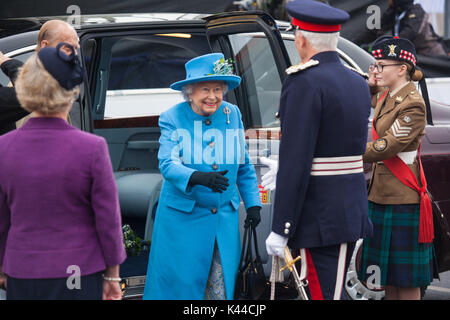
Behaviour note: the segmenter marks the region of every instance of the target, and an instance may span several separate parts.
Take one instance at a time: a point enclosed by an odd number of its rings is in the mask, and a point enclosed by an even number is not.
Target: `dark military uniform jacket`
[[[379,139],[367,143],[366,153],[363,158],[364,162],[373,162],[373,175],[370,183],[368,200],[380,204],[414,204],[420,202],[419,193],[400,182],[381,161],[398,155],[414,172],[420,184],[419,173],[419,164],[415,155],[418,149],[425,131],[426,121],[426,109],[424,101],[412,81],[410,82],[392,96],[388,93],[383,96],[387,89],[377,88],[370,88],[373,94],[372,105],[374,109],[374,123]]]
[[[293,248],[305,248],[320,247],[355,241],[371,235],[372,225],[368,217],[367,187],[362,169],[362,156],[366,149],[368,120],[370,113],[370,93],[366,81],[357,73],[346,68],[341,62],[337,52],[320,52],[304,65],[294,66],[288,69],[288,76],[283,84],[279,111],[282,135],[280,146],[272,231],[289,239],[288,245]],[[361,157],[361,172],[351,174],[329,174],[318,176],[312,170],[314,159],[335,158],[346,158],[348,157]]]

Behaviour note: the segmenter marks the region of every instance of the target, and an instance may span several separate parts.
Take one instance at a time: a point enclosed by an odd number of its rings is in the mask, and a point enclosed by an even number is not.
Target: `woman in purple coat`
[[[119,268],[125,257],[117,190],[105,139],[81,131],[69,125],[65,120],[74,100],[78,94],[83,72],[73,47],[62,42],[57,48],[44,48],[30,58],[24,66],[16,82],[16,88],[18,99],[23,107],[37,115],[19,129],[0,137],[0,284],[4,283],[6,273],[7,299],[121,299]]]

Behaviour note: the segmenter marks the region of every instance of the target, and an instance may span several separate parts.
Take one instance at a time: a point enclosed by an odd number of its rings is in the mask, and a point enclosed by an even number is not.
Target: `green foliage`
[[[128,224],[124,224],[122,228],[124,243],[127,255],[130,256],[138,256],[142,253],[141,252],[145,247],[149,245],[149,241],[145,241],[140,238],[136,234]]]

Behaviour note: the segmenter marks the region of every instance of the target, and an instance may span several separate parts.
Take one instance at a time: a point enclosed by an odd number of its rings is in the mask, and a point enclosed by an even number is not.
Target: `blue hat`
[[[384,59],[395,60],[409,63],[415,68],[417,61],[417,57],[415,48],[413,43],[407,39],[389,36],[383,36],[374,41],[372,48],[372,54],[375,59]]]
[[[348,13],[340,9],[335,8],[325,3],[315,0],[295,0],[287,3],[286,8],[287,11],[292,18],[292,24],[302,30],[306,31],[322,33],[339,32],[341,27],[341,24],[347,21],[350,17]]]
[[[83,68],[76,54],[75,48],[71,45],[61,41],[56,48],[50,47],[45,47],[39,50],[38,56],[44,67],[58,82],[62,87],[68,90],[71,90],[83,81]],[[71,50],[71,54],[68,55],[60,49],[64,46]]]
[[[181,91],[183,86],[194,83],[208,81],[221,81],[225,82],[230,90],[239,86],[241,79],[239,76],[233,74],[233,70],[232,65],[228,61],[224,59],[224,55],[221,53],[213,53],[200,56],[192,59],[185,64],[186,74],[186,79],[173,83],[170,87],[174,90]]]

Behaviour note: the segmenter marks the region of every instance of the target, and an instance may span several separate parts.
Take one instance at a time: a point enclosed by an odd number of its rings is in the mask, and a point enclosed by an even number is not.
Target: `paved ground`
[[[428,288],[423,299],[424,300],[450,300],[450,271],[446,271],[448,272],[441,273],[440,276],[440,281],[438,280],[433,281]]]

